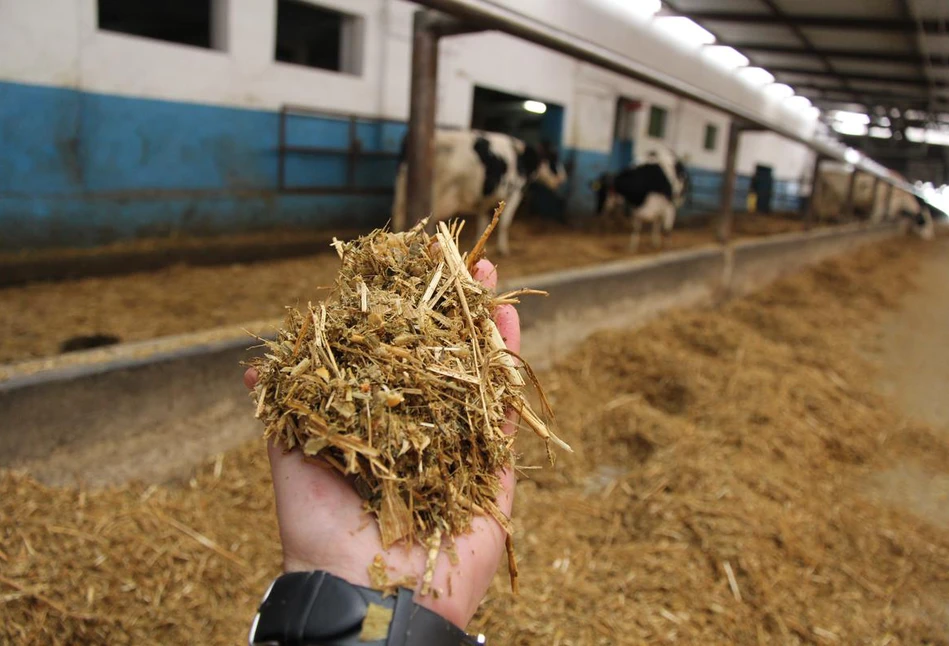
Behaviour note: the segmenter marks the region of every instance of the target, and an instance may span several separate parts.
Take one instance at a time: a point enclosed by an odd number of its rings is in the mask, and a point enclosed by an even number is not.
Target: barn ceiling
[[[686,15],[717,36],[719,44],[730,45],[748,57],[752,64],[766,69],[824,111],[842,110],[869,113],[874,124],[891,127],[894,141],[865,140],[862,147],[872,154],[879,147],[906,148],[910,142],[904,135],[907,127],[949,128],[949,0],[664,0],[665,13]]]
[[[819,107],[826,109],[860,109],[891,108],[921,110],[935,114],[949,113],[949,1],[941,0],[667,0],[665,4],[671,12],[688,16],[713,33],[721,44],[730,45],[745,54],[754,64],[768,69],[780,81],[788,84]]]

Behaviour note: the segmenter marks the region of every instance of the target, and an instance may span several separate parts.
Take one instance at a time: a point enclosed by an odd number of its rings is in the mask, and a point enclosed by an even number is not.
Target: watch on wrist
[[[248,646],[420,646],[452,646],[485,644],[484,635],[471,636],[441,616],[414,603],[412,591],[400,587],[396,594],[385,596],[380,591],[352,584],[326,571],[284,573],[273,581],[264,596],[252,624],[249,635]]]

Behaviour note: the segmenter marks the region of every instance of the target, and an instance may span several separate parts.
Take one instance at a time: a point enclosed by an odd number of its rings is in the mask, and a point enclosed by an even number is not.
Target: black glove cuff
[[[355,585],[323,571],[287,573],[274,580],[263,599],[249,634],[249,646],[271,645],[284,646],[345,646],[349,645],[372,646],[413,646],[418,645],[445,646],[485,644],[483,636],[473,638],[441,616],[413,603],[413,592],[401,587],[397,594],[384,597],[380,591]],[[376,630],[367,632],[385,633],[385,625],[388,620],[387,636],[366,641],[363,633],[364,621],[370,611],[370,605],[375,606],[372,619]]]

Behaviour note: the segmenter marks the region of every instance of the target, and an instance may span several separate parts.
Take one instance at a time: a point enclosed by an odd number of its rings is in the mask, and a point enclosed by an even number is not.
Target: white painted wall
[[[319,4],[364,17],[363,74],[354,76],[274,62],[276,0],[217,0],[225,9],[226,51],[206,50],[97,30],[95,0],[0,0],[0,80],[79,88],[88,91],[160,99],[274,110],[287,103],[401,120],[407,118],[412,14],[416,6],[403,0],[312,0]],[[473,87],[481,85],[557,103],[565,107],[564,145],[602,152],[610,151],[616,99],[620,95],[641,100],[645,105],[638,121],[638,156],[656,144],[646,136],[649,104],[669,109],[666,144],[688,157],[691,164],[714,170],[722,169],[728,118],[716,111],[686,102],[668,93],[496,32],[453,37],[442,42],[439,80],[439,123],[464,127],[470,124]],[[624,9],[623,0],[504,0],[504,6],[594,42],[632,60],[652,65],[661,60],[662,72],[715,92],[766,117],[778,118],[806,135],[814,127],[756,88],[699,57],[695,48],[673,41]],[[756,162],[774,165],[776,177],[796,180],[810,163],[806,149],[771,135],[745,135],[740,155],[740,172],[751,172]],[[719,126],[719,143],[714,151],[703,150],[705,123]]]
[[[753,174],[755,165],[760,164],[773,167],[775,177],[786,180],[802,181],[812,170],[814,155],[808,148],[801,144],[790,142],[775,134],[766,132],[748,132],[741,135],[739,147],[738,172],[747,175]]]

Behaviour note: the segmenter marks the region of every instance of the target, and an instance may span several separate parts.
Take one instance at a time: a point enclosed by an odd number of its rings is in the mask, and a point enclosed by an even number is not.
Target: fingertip
[[[243,376],[243,380],[244,384],[249,390],[253,390],[255,388],[258,378],[258,371],[254,368],[248,368],[245,372]]]
[[[488,259],[481,259],[476,264],[474,268],[473,277],[489,289],[496,288],[498,280],[497,269]]]
[[[506,516],[510,516],[513,506],[514,494],[516,483],[516,477],[513,468],[506,468],[501,472],[500,477],[501,490],[498,495],[497,502],[499,508]]]
[[[508,349],[515,353],[520,353],[521,339],[519,317],[518,313],[513,305],[505,304],[497,307],[494,314],[494,319],[500,333]]]

